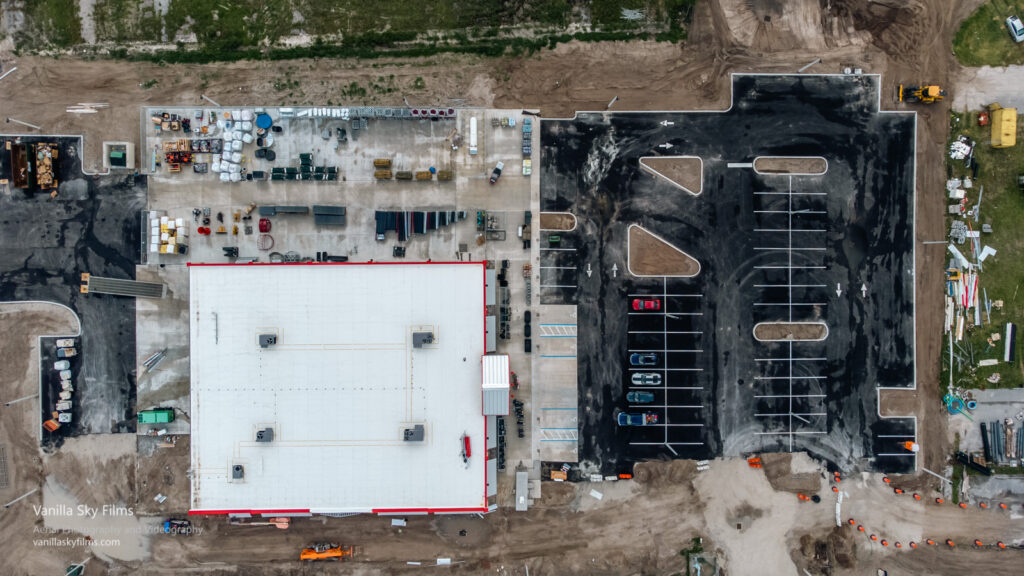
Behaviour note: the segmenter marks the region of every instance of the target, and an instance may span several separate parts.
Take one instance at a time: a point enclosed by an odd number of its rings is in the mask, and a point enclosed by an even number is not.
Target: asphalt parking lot
[[[877,76],[745,76],[733,76],[733,106],[722,113],[580,113],[576,118],[541,122],[541,210],[574,212],[580,220],[576,231],[562,234],[557,253],[542,239],[541,266],[552,267],[542,281],[541,302],[579,304],[580,458],[607,470],[643,458],[729,456],[754,452],[806,450],[845,469],[861,465],[890,472],[913,468],[913,456],[899,445],[914,435],[913,419],[880,419],[877,408],[877,387],[914,387],[913,254],[914,116],[879,112]],[[637,223],[700,260],[703,269],[696,278],[635,278],[626,273],[627,226]],[[639,157],[688,154],[703,159],[703,193],[696,198],[638,168]],[[769,321],[824,322],[829,336],[822,342],[760,342],[753,337],[754,324]],[[821,175],[760,174],[751,167],[756,156],[824,156],[829,168]],[[628,354],[646,349],[657,355],[658,386],[633,386]],[[617,427],[617,412],[659,414],[656,426]],[[648,296],[662,300],[661,312],[630,312],[630,300]],[[626,393],[642,388],[654,392],[654,401],[644,407],[626,402]]]
[[[79,315],[83,332],[77,343],[80,356],[74,363],[73,425],[61,428],[57,435],[135,431],[135,299],[79,294],[81,272],[116,278],[134,278],[140,247],[140,213],[146,202],[146,180],[131,174],[95,177],[82,174],[78,138],[56,137],[21,137],[26,141],[56,142],[59,146],[58,196],[52,199],[48,192],[29,193],[8,188],[0,197],[0,246],[0,300],[43,300],[67,305]],[[51,387],[59,386],[52,368],[53,339],[45,339],[41,369]],[[10,156],[0,150],[0,179],[10,177]],[[45,392],[40,406],[44,419],[50,417],[51,406]],[[0,136],[0,143],[15,137]]]

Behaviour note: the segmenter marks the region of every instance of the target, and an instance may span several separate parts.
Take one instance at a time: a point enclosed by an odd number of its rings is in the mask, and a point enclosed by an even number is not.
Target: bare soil
[[[574,215],[566,213],[560,213],[542,212],[540,215],[540,224],[541,230],[549,231],[568,231],[574,229],[577,223]]]
[[[702,194],[702,169],[703,165],[701,159],[690,157],[644,157],[639,160],[640,166],[669,181],[690,194],[696,196]]]
[[[190,461],[190,435],[175,435],[159,437],[137,436],[138,457],[135,463],[136,508],[140,514],[167,515],[184,515],[189,511],[190,484],[187,472]],[[155,499],[158,494],[167,497],[164,502],[158,503]]]
[[[827,169],[827,163],[825,159],[816,157],[809,158],[787,157],[757,157],[754,162],[754,170],[764,173],[791,174],[823,174]]]
[[[629,243],[628,266],[630,271],[634,274],[644,276],[680,276],[689,277],[696,276],[700,270],[700,265],[697,260],[639,226],[635,225],[629,228]]]
[[[788,453],[774,453],[760,455],[765,476],[774,490],[787,492],[795,494],[801,493],[808,496],[816,494],[821,488],[822,482],[822,472],[819,465],[811,460],[805,453],[792,454]]]
[[[38,532],[44,530],[42,518],[32,507],[42,505],[43,455],[39,447],[39,406],[37,398],[0,408],[0,443],[5,449],[9,486],[0,490],[0,499],[7,503],[33,490],[39,490],[2,511],[3,520],[0,524],[0,550],[0,573],[18,575],[61,573],[71,559],[85,557],[84,546],[37,547],[33,545],[33,539],[48,536]],[[76,334],[79,324],[69,309],[42,303],[2,303],[0,309],[0,356],[5,359],[0,365],[0,392],[6,401],[38,393],[39,379],[38,335],[50,334]]]
[[[777,322],[773,323],[759,323],[754,326],[754,335],[756,339],[767,341],[799,341],[810,340],[815,341],[824,339],[827,334],[827,325],[814,323],[800,323]]]

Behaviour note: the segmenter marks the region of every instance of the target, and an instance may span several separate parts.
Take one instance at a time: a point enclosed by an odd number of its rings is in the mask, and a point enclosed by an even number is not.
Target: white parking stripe
[[[824,247],[791,247],[793,248],[782,246],[784,247],[755,247],[752,249],[759,251],[824,251],[827,249]]]
[[[824,284],[755,284],[754,287],[763,288],[787,288],[791,287],[796,288],[823,288],[827,286]]]
[[[754,306],[827,306],[827,303],[823,302],[813,303],[790,303],[785,302],[781,303],[755,303]]]

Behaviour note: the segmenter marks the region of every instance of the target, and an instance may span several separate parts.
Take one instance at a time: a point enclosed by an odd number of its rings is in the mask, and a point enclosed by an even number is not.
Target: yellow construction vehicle
[[[914,103],[918,102],[923,103],[932,103],[940,101],[946,96],[946,91],[942,90],[938,85],[905,86],[901,83],[898,87],[898,101],[903,102]]]
[[[328,560],[339,561],[351,558],[354,552],[353,546],[341,546],[337,544],[329,543],[317,543],[308,548],[304,548],[300,554],[300,561],[307,561]]]

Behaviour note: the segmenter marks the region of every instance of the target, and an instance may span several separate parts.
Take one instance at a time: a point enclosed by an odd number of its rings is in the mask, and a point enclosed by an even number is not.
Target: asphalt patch
[[[915,116],[878,112],[879,78],[872,76],[800,76],[734,75],[733,106],[725,112],[661,113],[580,113],[576,118],[541,122],[541,211],[572,211],[580,220],[575,232],[558,234],[558,252],[542,236],[542,303],[577,303],[578,313],[581,459],[611,472],[627,463],[654,457],[703,457],[777,451],[807,451],[844,469],[861,466],[897,473],[913,467],[913,458],[887,437],[914,431],[912,419],[880,419],[876,388],[914,386],[914,283],[913,240]],[[694,279],[637,279],[625,272],[627,227],[635,222],[700,260],[703,272]],[[638,158],[653,155],[694,155],[704,159],[704,192],[698,199],[640,169]],[[824,321],[831,331],[825,342],[756,342],[753,325],[770,321]],[[823,156],[829,163],[825,175],[758,175],[750,165],[757,156]],[[634,386],[629,355],[638,350],[653,350],[658,360],[648,371],[663,376],[659,385]],[[618,427],[615,416],[621,411],[657,413],[658,426]],[[631,300],[646,296],[661,299],[663,310],[633,313]],[[644,388],[655,394],[648,405],[628,404],[626,393]],[[590,266],[593,276],[577,273]]]
[[[68,305],[80,318],[83,331],[76,344],[80,355],[73,361],[73,423],[52,434],[44,433],[44,444],[54,443],[64,436],[91,433],[135,432],[135,299],[79,293],[80,274],[86,272],[107,277],[133,279],[140,254],[141,211],[147,206],[146,178],[131,173],[92,177],[82,173],[79,137],[17,137],[24,141],[59,143],[58,196],[51,198],[48,191],[9,190],[0,197],[0,269],[0,301],[41,300]],[[52,367],[55,353],[53,339],[44,339],[40,369],[43,379],[41,411],[44,420],[50,418],[60,379]],[[0,178],[10,178],[10,155],[0,148]],[[0,144],[16,137],[0,135]]]

